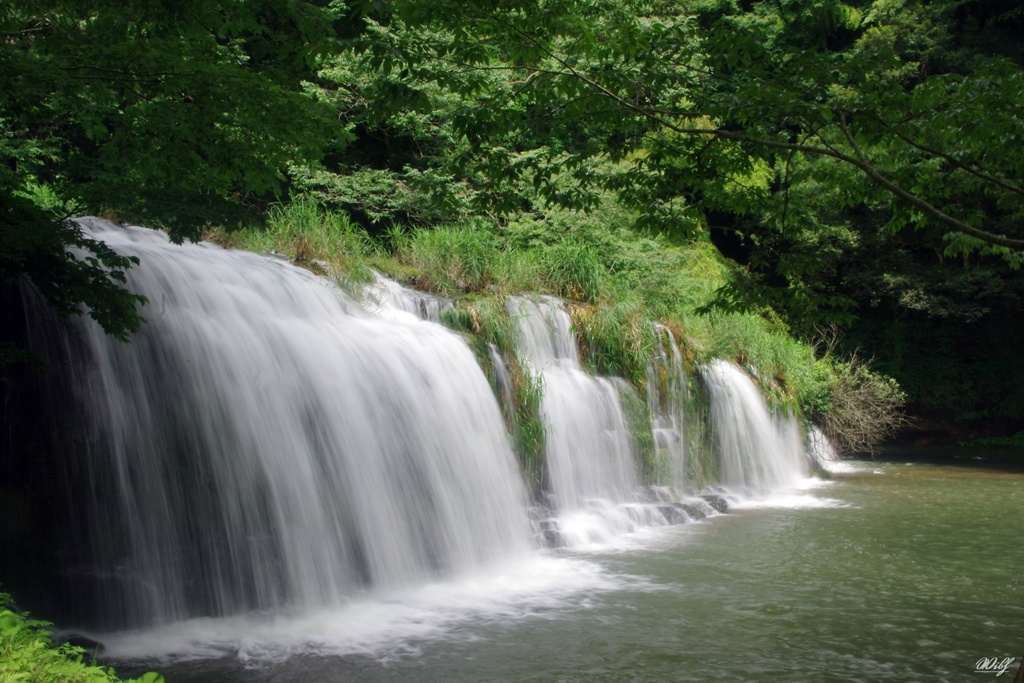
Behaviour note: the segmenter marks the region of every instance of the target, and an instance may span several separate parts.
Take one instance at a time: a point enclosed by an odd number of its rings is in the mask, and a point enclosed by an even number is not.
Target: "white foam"
[[[847,474],[865,471],[868,467],[864,464],[845,460],[835,460],[831,461],[821,461],[820,464],[823,469],[833,474]]]
[[[839,499],[820,497],[809,494],[793,493],[782,493],[759,499],[740,500],[731,506],[735,509],[757,509],[768,508],[801,509],[846,508],[852,506],[848,503]]]
[[[106,655],[115,660],[148,661],[185,660],[232,657],[250,665],[279,662],[300,654],[331,655],[363,655],[385,659],[393,655],[414,653],[424,641],[459,637],[456,627],[469,621],[507,622],[531,618],[551,618],[565,610],[585,608],[592,594],[628,588],[644,589],[644,580],[610,574],[596,563],[580,558],[537,552],[526,559],[510,562],[455,580],[428,584],[406,591],[354,597],[341,608],[288,615],[259,615],[212,619],[192,619],[152,629],[94,636],[106,646]]]

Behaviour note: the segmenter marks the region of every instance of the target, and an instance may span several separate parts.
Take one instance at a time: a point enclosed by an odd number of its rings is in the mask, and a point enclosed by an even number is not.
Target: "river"
[[[643,531],[612,546],[584,551],[543,551],[509,573],[429,587],[411,595],[354,604],[341,614],[258,625],[191,621],[188,633],[146,635],[194,645],[189,660],[145,662],[165,673],[169,681],[597,681],[920,681],[1011,680],[1024,655],[1024,471],[970,466],[861,461],[841,467],[830,480],[812,482],[791,494],[747,504],[702,522]],[[1014,659],[1004,676],[974,670],[982,658]],[[219,635],[225,656],[201,649],[217,639]],[[228,636],[233,627],[248,634]],[[123,647],[138,647],[129,637]]]

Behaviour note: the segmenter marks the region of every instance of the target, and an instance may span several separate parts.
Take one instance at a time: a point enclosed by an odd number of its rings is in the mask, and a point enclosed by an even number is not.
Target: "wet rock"
[[[550,519],[539,521],[540,536],[545,546],[551,548],[556,548],[565,547],[566,543],[564,537],[559,528],[556,520]]]
[[[700,505],[689,503],[679,503],[678,506],[683,510],[684,510],[691,520],[698,521],[705,519],[707,515],[706,514]]]
[[[706,494],[701,496],[701,498],[717,511],[724,514],[728,512],[729,508],[728,502],[721,495],[715,494]]]
[[[688,518],[680,508],[673,504],[674,505],[662,505],[658,506],[659,510],[669,524],[681,524],[689,521]]]

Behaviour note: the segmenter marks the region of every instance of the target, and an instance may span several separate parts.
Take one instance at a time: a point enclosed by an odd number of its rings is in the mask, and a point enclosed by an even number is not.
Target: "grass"
[[[373,245],[364,231],[352,223],[345,214],[329,210],[310,197],[303,196],[286,203],[271,207],[267,214],[265,224],[228,232],[219,228],[208,231],[203,238],[228,247],[263,253],[278,253],[286,255],[296,264],[320,275],[331,275],[346,289],[352,289],[373,280],[373,274],[368,262],[373,252]]]
[[[407,246],[408,259],[421,274],[420,285],[442,295],[451,297],[466,291],[485,291],[495,280],[495,259],[500,250],[495,235],[479,222],[471,222],[464,225],[444,226],[431,230],[418,231]]]
[[[570,313],[576,333],[578,347],[585,364],[594,374],[625,377],[640,393],[646,392],[647,368],[651,363],[655,340],[655,331],[642,304],[635,300],[604,307],[577,305],[570,306]]]

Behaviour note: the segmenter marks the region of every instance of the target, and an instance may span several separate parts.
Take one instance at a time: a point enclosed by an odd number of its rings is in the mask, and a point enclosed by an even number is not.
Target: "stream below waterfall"
[[[652,530],[624,539],[621,545],[596,552],[545,551],[511,573],[434,586],[420,594],[364,603],[312,621],[270,624],[232,640],[228,625],[196,620],[177,632],[125,639],[124,650],[177,638],[182,646],[192,637],[193,661],[145,663],[164,672],[168,681],[581,681],[954,681],[994,679],[994,673],[973,673],[979,658],[1015,658],[1008,681],[1024,655],[1024,472],[963,467],[865,461],[851,463],[827,481],[701,522]],[[231,652],[215,657],[217,636]]]

